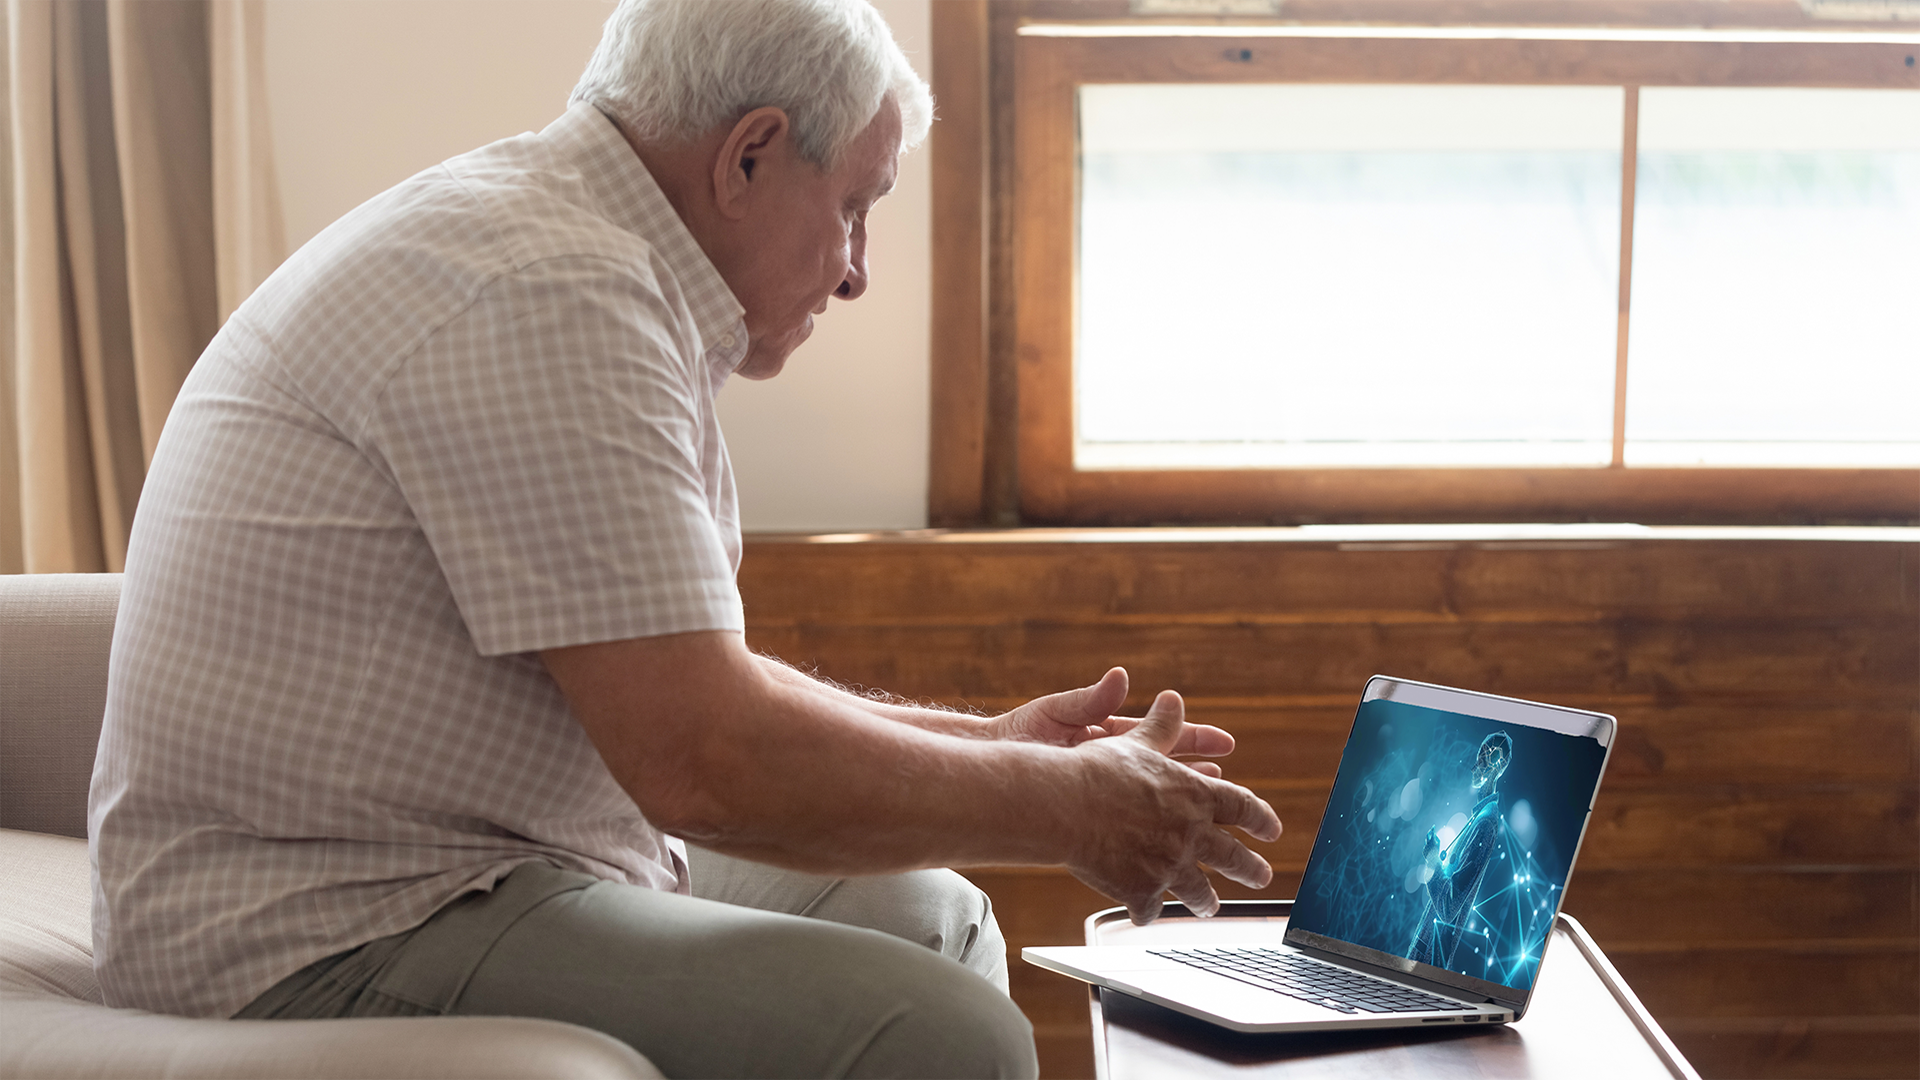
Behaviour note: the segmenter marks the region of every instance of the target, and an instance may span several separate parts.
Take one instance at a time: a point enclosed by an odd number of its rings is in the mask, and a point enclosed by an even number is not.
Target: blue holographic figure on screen
[[[1450,838],[1443,838],[1438,827],[1427,830],[1422,856],[1423,889],[1426,905],[1408,955],[1413,960],[1458,971],[1456,958],[1464,938],[1486,943],[1489,937],[1475,911],[1490,866],[1504,849],[1506,822],[1501,812],[1497,787],[1513,756],[1513,740],[1504,732],[1493,732],[1481,742],[1471,774],[1471,784],[1476,800],[1465,824]]]

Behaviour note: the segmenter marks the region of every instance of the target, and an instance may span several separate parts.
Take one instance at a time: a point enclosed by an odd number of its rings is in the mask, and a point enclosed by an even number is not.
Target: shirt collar
[[[579,167],[583,182],[601,212],[610,222],[647,240],[661,256],[681,287],[702,342],[716,389],[745,357],[748,342],[743,317],[745,311],[613,121],[590,103],[577,102],[540,134]]]

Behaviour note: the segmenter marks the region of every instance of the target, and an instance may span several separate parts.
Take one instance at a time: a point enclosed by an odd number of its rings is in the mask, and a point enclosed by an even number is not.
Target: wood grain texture
[[[1920,1057],[1920,627],[1920,544],[1667,539],[1574,544],[1229,542],[1059,537],[1040,543],[1012,533],[947,543],[937,534],[826,544],[779,537],[750,539],[741,574],[752,644],[838,679],[988,711],[1096,678],[1111,662],[1128,664],[1140,704],[1161,685],[1182,689],[1194,719],[1229,728],[1240,740],[1227,772],[1274,802],[1289,831],[1266,851],[1278,870],[1273,896],[1296,888],[1364,678],[1380,671],[1603,709],[1621,717],[1620,737],[1566,903],[1706,1076],[1905,1076]],[[1084,916],[1110,902],[1057,869],[980,867],[965,872],[989,893],[1011,947],[1079,942]],[[1085,1075],[1091,1064],[1083,985],[1016,963],[1013,993],[1033,1022],[1046,1076]]]
[[[1262,541],[1251,529],[1233,543],[1185,540],[1182,531],[1152,532],[1150,541],[1110,540],[1090,530],[1091,542],[1023,540],[1033,534],[1014,531],[928,550],[940,537],[876,537],[851,558],[842,545],[810,543],[803,537],[756,537],[753,555],[778,558],[783,574],[757,574],[750,558],[742,582],[752,584],[755,626],[885,622],[889,624],[1092,620],[1148,616],[1171,622],[1197,617],[1379,622],[1599,621],[1631,617],[1689,620],[1719,617],[1790,624],[1823,619],[1908,619],[1920,581],[1920,557],[1911,543],[1806,543],[1783,559],[1781,542],[1766,540],[1538,540],[1367,542]],[[840,588],[824,594],[812,578],[829,573]]]
[[[1022,297],[1016,286],[1015,273],[1013,196],[1018,187],[1015,167],[1013,110],[1015,30],[1023,14],[1015,4],[991,2],[989,6],[989,33],[988,50],[991,166],[989,200],[989,411],[984,483],[990,523],[1009,527],[1019,525],[1018,462],[1019,385],[1016,360],[1017,316]]]
[[[1791,1019],[1737,1018],[1710,1020],[1683,1019],[1666,1026],[1679,1048],[1705,1077],[1776,1078],[1807,1078],[1811,1080],[1913,1076],[1920,1057],[1920,1021],[1913,1017],[1863,1017],[1817,1016]]]
[[[1162,688],[1197,687],[1219,694],[1256,694],[1279,684],[1338,694],[1378,672],[1521,697],[1561,698],[1585,692],[1673,699],[1718,690],[1753,700],[1812,697],[1815,687],[1890,687],[1914,665],[1898,624],[1832,622],[1803,626],[1756,626],[1735,622],[1665,623],[1621,620],[1598,623],[1263,624],[1119,624],[1124,633],[1090,623],[1057,623],[1038,618],[1001,626],[811,626],[769,629],[760,635],[762,647],[786,658],[820,664],[838,679],[875,687],[914,686],[937,698],[964,702],[989,690],[996,675],[1012,676],[1023,685],[1062,688],[1091,684],[1112,664],[1127,666],[1143,696]],[[859,661],[828,666],[826,657],[859,656]]]
[[[1035,46],[1035,38],[1013,42],[1011,165],[1014,179],[1009,197],[1012,285],[1018,302],[1011,315],[1017,394],[1017,471],[1021,521],[1031,523],[1047,516],[1040,508],[1062,504],[1071,498],[1073,419],[1071,396],[1072,319],[1075,310],[1073,245],[1078,137],[1072,75],[1064,66],[1065,53]]]
[[[988,103],[987,20],[986,0],[942,0],[931,5],[932,87],[939,117],[928,139],[932,162],[932,303],[928,521],[937,527],[986,524],[984,486],[989,384],[987,324]]]
[[[1909,469],[1693,469],[1644,467],[1628,469],[1326,469],[1198,471],[1069,472],[1053,479],[1021,477],[1023,522],[1034,525],[1139,525],[1232,522],[1251,524],[1308,524],[1324,522],[1465,521],[1631,521],[1672,524],[1910,524],[1920,520],[1920,471]],[[1064,366],[1069,352],[1047,353],[1021,346],[1023,364]]]
[[[1822,29],[1865,29],[1910,30],[1912,24],[1893,21],[1839,23],[1812,18],[1796,0],[1285,0],[1281,19],[1243,19],[1182,15],[1148,18],[1134,16],[1129,0],[997,0],[996,4],[1031,21],[1103,21],[1230,24],[1276,21],[1309,24],[1383,24],[1417,26],[1481,25],[1516,26],[1609,26]]]
[[[1920,87],[1920,71],[1905,64],[1915,45],[1905,42],[1835,40],[1811,46],[1801,42],[1743,41],[1632,41],[1585,39],[1442,39],[1318,36],[1308,37],[1240,36],[1224,33],[1218,36],[1023,37],[1023,48],[1048,55],[1045,71],[1053,80],[1021,84],[1051,91],[1083,83],[1207,82],[1212,83],[1354,83],[1845,87],[1908,89]]]

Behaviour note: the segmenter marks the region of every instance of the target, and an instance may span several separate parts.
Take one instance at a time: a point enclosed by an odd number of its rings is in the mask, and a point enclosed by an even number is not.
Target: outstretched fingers
[[[1261,889],[1271,884],[1273,876],[1271,866],[1264,858],[1222,831],[1214,830],[1200,856],[1200,861],[1229,879],[1250,888]]]
[[[1159,895],[1126,903],[1130,919],[1136,925],[1145,926],[1157,919],[1163,910],[1164,903]]]
[[[1210,868],[1230,880],[1253,889],[1267,888],[1273,881],[1273,870],[1267,860],[1224,830],[1223,826],[1237,827],[1263,840],[1277,840],[1281,830],[1280,820],[1269,805],[1246,789],[1223,781],[1206,781],[1216,800],[1215,827],[1204,829],[1188,849],[1188,861],[1174,869],[1164,888],[1197,916],[1210,917],[1220,909],[1220,897],[1202,868]],[[1163,901],[1157,897],[1127,903],[1133,921],[1143,925],[1158,916]]]
[[[1184,703],[1176,692],[1169,690],[1161,693],[1145,718],[1138,718],[1110,715],[1101,720],[1089,720],[1107,735],[1119,735],[1137,731],[1142,725],[1157,722],[1170,725],[1172,732],[1170,741],[1157,733],[1150,736],[1157,750],[1169,757],[1181,758],[1198,757],[1223,757],[1232,753],[1236,742],[1230,733],[1214,725],[1186,723],[1184,715]],[[1179,723],[1170,723],[1176,717]]]
[[[1211,882],[1198,867],[1189,867],[1171,883],[1168,890],[1195,915],[1202,918],[1210,917],[1218,912],[1221,902]]]
[[[1126,731],[1127,736],[1140,740],[1161,754],[1169,756],[1179,741],[1186,726],[1184,720],[1184,703],[1177,691],[1163,690],[1156,697],[1146,715]]]
[[[1235,740],[1229,732],[1212,725],[1187,723],[1169,756],[1223,757],[1232,753],[1235,747]]]
[[[1106,725],[1111,713],[1123,703],[1127,694],[1128,680],[1124,668],[1110,668],[1096,683],[1034,699],[996,718],[986,730],[991,737],[1071,747],[1115,733]]]
[[[1224,781],[1218,781],[1211,785],[1215,797],[1215,824],[1241,829],[1258,840],[1269,842],[1277,840],[1282,832],[1282,824],[1272,806],[1246,788]]]
[[[1086,687],[1066,692],[1060,696],[1074,722],[1083,725],[1098,725],[1109,715],[1123,704],[1127,695],[1129,682],[1127,673],[1123,667],[1110,668],[1097,682]]]
[[[1185,724],[1183,699],[1175,692],[1164,690],[1138,722],[1111,718],[1102,727],[1123,739],[1108,747],[1128,771],[1162,793],[1148,802],[1147,817],[1158,821],[1135,820],[1125,829],[1172,830],[1182,839],[1171,849],[1163,847],[1146,859],[1139,845],[1125,844],[1109,851],[1117,857],[1113,872],[1090,864],[1088,881],[1124,901],[1134,922],[1145,925],[1159,915],[1169,892],[1197,915],[1210,916],[1220,909],[1220,900],[1207,869],[1249,888],[1266,888],[1274,876],[1267,861],[1225,830],[1238,828],[1259,841],[1273,841],[1281,835],[1281,822],[1270,805],[1245,788],[1223,781],[1219,767],[1211,762],[1184,762],[1186,781],[1167,759],[1179,748],[1190,753],[1224,753],[1232,748],[1231,737],[1216,728]],[[1161,756],[1158,763],[1140,758],[1141,749]]]

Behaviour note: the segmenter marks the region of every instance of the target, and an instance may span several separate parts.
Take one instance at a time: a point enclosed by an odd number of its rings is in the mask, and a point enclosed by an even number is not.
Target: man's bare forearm
[[[724,852],[818,873],[868,873],[986,862],[1045,864],[1068,861],[1071,830],[1064,827],[1073,765],[1052,748],[956,738],[881,714],[881,704],[835,689],[740,649],[689,647],[662,667],[690,680],[696,692],[675,691],[665,679],[624,680],[575,706],[617,778],[653,822],[668,830]],[[575,695],[565,659],[549,654],[548,662],[572,700]]]
[[[963,737],[988,737],[990,718],[953,710],[919,704],[884,692],[858,693],[818,675],[802,671],[775,657],[759,653],[758,659],[773,678],[784,684],[819,693],[848,706],[861,709],[888,720],[910,724],[925,730]]]
[[[1017,732],[1007,738],[961,738],[875,714],[863,700],[780,675],[746,650],[737,633],[714,631],[549,650],[542,657],[611,773],[649,819],[667,831],[735,855],[817,873],[874,873],[941,865],[1064,864],[1085,882],[1127,904],[1138,920],[1153,917],[1166,890],[1205,912],[1219,903],[1202,865],[1257,888],[1271,880],[1268,864],[1223,830],[1235,826],[1270,841],[1281,829],[1270,807],[1247,791],[1171,758],[1193,736],[1178,695],[1162,692],[1146,715],[1119,734],[1072,743]],[[1082,731],[1125,697],[1124,673],[1115,668],[1094,687],[1049,696],[1037,714],[1008,713],[1069,732]]]

